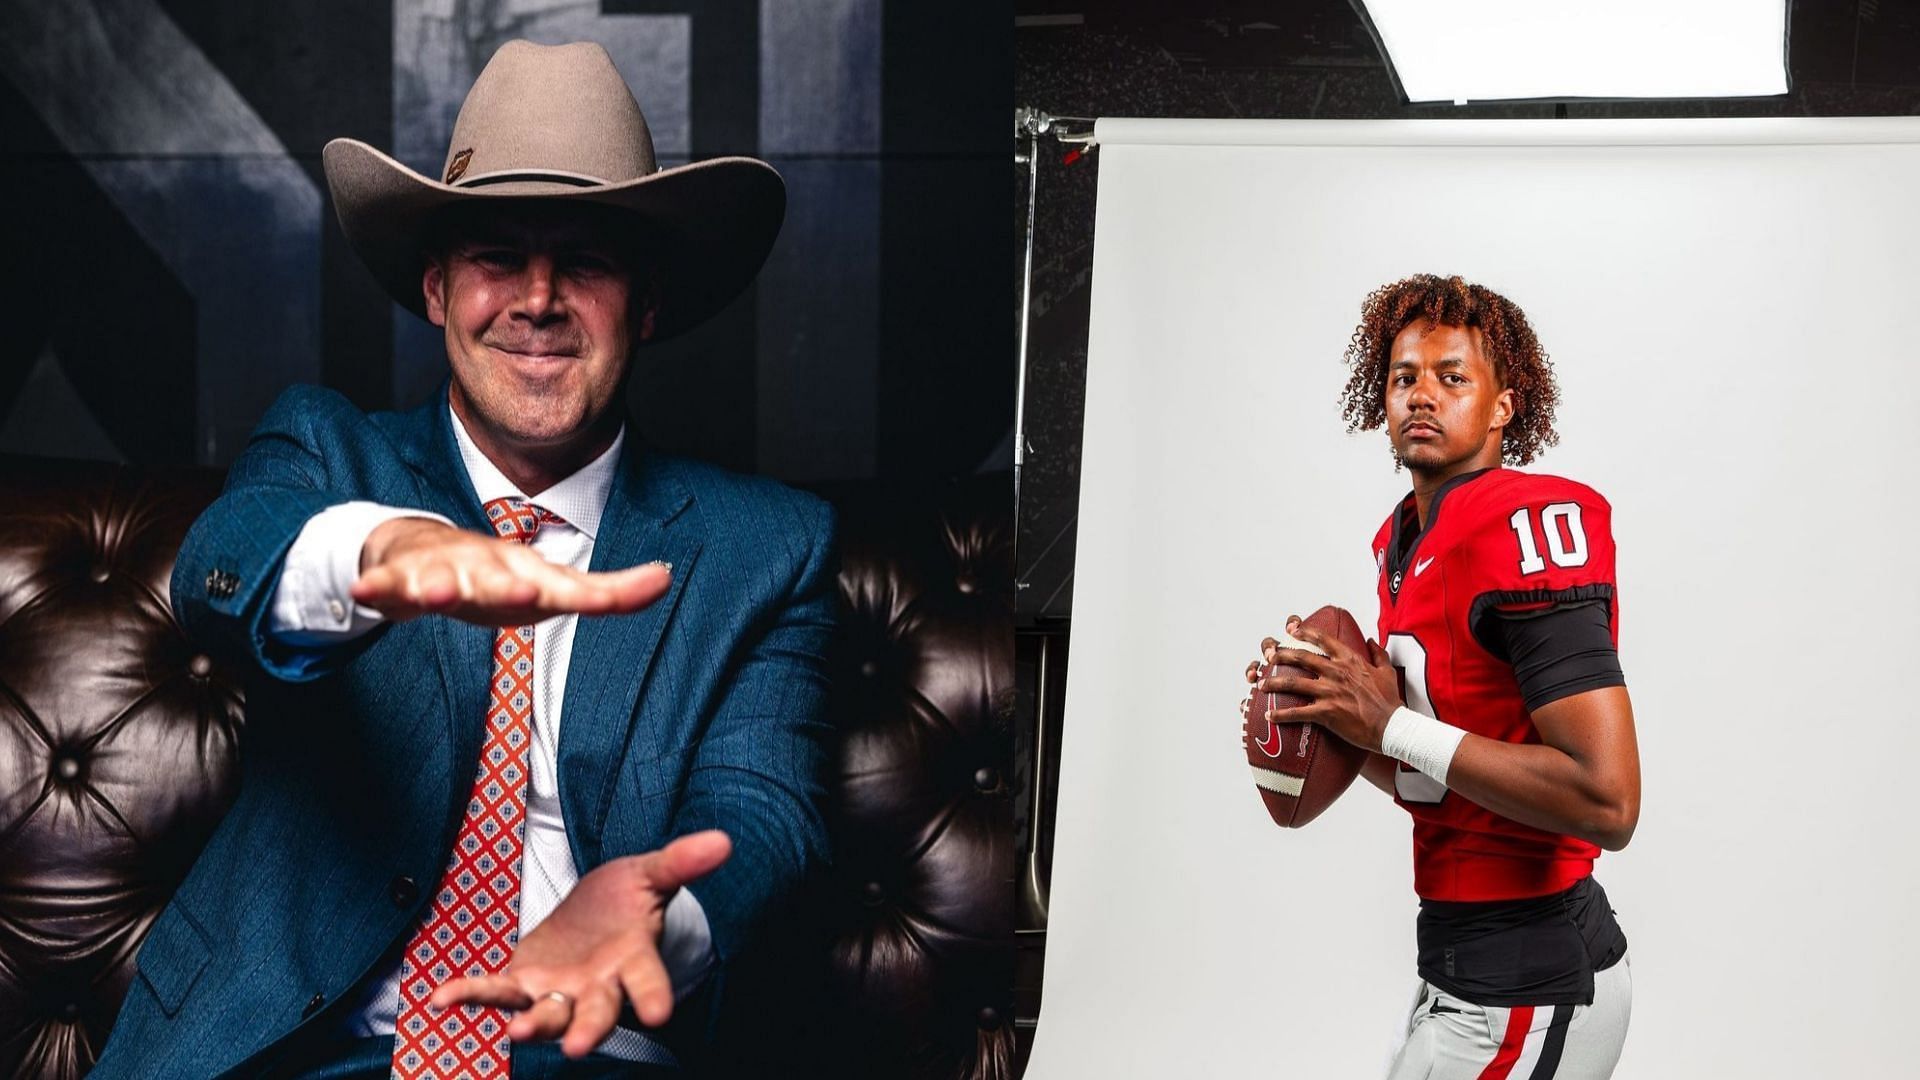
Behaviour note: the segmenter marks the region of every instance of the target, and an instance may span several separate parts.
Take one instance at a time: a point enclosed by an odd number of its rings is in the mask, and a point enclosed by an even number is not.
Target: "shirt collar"
[[[529,501],[557,515],[592,540],[596,538],[624,441],[624,423],[607,450],[583,467],[540,493],[537,498],[530,498],[518,489],[486,456],[474,443],[460,419],[449,406],[454,435],[464,466],[482,504],[498,498],[510,497]]]

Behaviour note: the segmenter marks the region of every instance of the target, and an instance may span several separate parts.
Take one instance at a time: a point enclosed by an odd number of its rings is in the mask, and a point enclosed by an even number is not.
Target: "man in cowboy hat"
[[[811,496],[643,449],[622,411],[632,349],[690,328],[739,293],[764,261],[784,211],[782,182],[764,162],[732,157],[659,171],[641,110],[600,46],[511,43],[489,61],[461,110],[440,181],[418,175],[367,145],[343,138],[325,148],[325,167],[345,235],[396,299],[444,330],[451,374],[444,393],[414,413],[364,415],[333,392],[295,387],[275,404],[180,551],[171,589],[180,621],[196,643],[253,665],[244,778],[236,802],[151,930],[97,1077],[622,1075],[671,1067],[692,1048],[757,920],[822,857],[823,661],[834,605],[830,512]]]

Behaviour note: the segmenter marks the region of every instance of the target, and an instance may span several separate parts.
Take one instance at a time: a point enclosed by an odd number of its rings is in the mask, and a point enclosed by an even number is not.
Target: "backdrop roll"
[[[1359,1077],[1380,1076],[1415,986],[1409,817],[1365,783],[1298,833],[1272,826],[1249,779],[1238,740],[1242,668],[1286,615],[1338,603],[1375,629],[1373,532],[1410,485],[1379,431],[1348,436],[1340,416],[1341,356],[1369,290],[1412,273],[1462,274],[1521,304],[1556,364],[1561,442],[1529,468],[1591,483],[1614,504],[1622,654],[1640,736],[1645,801],[1634,842],[1597,865],[1632,944],[1636,1000],[1620,1078],[1906,1076],[1912,1052],[1907,988],[1920,963],[1914,823],[1920,816],[1920,715],[1911,690],[1920,633],[1909,547],[1920,526],[1908,488],[1920,447],[1919,286],[1920,119],[1319,122],[1103,120],[1095,130],[1101,149],[1076,594],[1043,1011],[1030,1076]]]

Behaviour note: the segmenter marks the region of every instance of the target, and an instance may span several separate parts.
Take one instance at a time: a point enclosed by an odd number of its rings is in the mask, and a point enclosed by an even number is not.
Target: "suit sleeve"
[[[731,858],[709,877],[692,886],[707,917],[715,953],[722,968],[738,954],[759,920],[776,901],[790,896],[811,867],[827,857],[827,834],[821,810],[831,731],[827,714],[828,654],[839,606],[833,513],[824,502],[800,495],[808,549],[784,597],[743,653],[743,660],[696,753],[686,794],[670,830],[675,836],[713,827],[727,831],[735,846]]]
[[[170,585],[172,608],[189,637],[206,649],[231,658],[247,657],[269,674],[291,682],[316,678],[342,665],[379,635],[375,632],[332,650],[294,649],[269,635],[270,611],[285,556],[306,523],[324,509],[350,501],[352,494],[330,489],[328,468],[320,453],[321,429],[368,421],[336,393],[297,386],[282,395],[263,418],[245,450],[229,470],[223,492],[196,520],[181,546]]]

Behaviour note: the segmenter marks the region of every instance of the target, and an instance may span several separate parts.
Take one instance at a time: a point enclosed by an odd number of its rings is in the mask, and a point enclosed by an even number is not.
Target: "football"
[[[1290,694],[1264,691],[1256,687],[1242,706],[1244,748],[1256,787],[1273,820],[1282,827],[1300,827],[1312,821],[1345,791],[1359,773],[1368,753],[1311,723],[1267,722],[1266,713],[1305,704],[1307,699]],[[1368,650],[1366,638],[1349,612],[1340,607],[1324,606],[1305,619],[1303,624],[1331,635],[1364,655]],[[1263,662],[1256,667],[1262,679],[1276,674],[1310,675],[1305,669],[1290,665],[1269,665]],[[1274,635],[1283,646],[1319,652],[1317,648],[1278,632]]]

